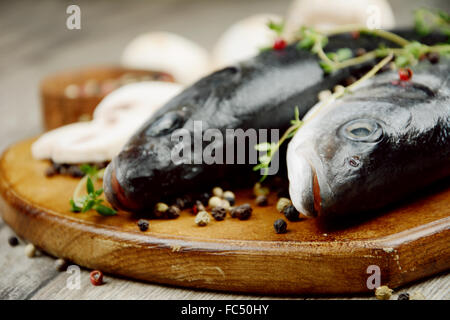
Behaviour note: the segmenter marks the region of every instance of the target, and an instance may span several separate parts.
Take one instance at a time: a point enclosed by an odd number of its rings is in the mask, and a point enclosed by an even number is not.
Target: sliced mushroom
[[[33,157],[37,159],[50,159],[55,162],[72,164],[77,163],[98,162],[109,161],[116,155],[131,136],[143,123],[167,101],[182,90],[182,86],[178,84],[154,81],[126,85],[116,90],[104,98],[94,113],[94,119],[90,122],[75,123],[51,131],[41,136],[32,146]]]

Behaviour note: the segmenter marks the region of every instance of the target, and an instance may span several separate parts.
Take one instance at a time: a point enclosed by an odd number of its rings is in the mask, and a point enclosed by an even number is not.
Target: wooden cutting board
[[[288,233],[275,234],[272,222],[283,216],[275,210],[276,195],[270,196],[270,206],[262,208],[254,206],[253,216],[246,222],[228,217],[222,222],[213,221],[206,227],[196,227],[193,215],[185,210],[177,220],[151,220],[149,230],[141,233],[136,224],[138,217],[124,211],[113,217],[103,217],[94,212],[76,214],[69,211],[69,201],[78,179],[60,176],[48,178],[43,174],[49,162],[33,160],[30,153],[31,139],[17,144],[6,151],[0,161],[0,208],[3,218],[17,233],[53,256],[65,258],[87,268],[100,269],[107,273],[153,282],[194,288],[274,294],[326,294],[368,292],[366,282],[369,276],[366,269],[373,264],[381,269],[381,282],[392,288],[450,269],[450,189],[447,182],[437,186],[412,200],[368,220],[338,228],[325,227],[315,219],[306,219],[288,224]],[[237,203],[254,202],[250,190],[237,191]]]

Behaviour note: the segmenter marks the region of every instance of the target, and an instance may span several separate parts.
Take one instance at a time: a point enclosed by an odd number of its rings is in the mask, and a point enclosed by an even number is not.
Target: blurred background
[[[38,134],[42,131],[39,95],[39,82],[44,76],[57,71],[92,65],[118,64],[125,46],[140,33],[157,30],[170,31],[194,41],[208,50],[212,49],[216,40],[231,24],[250,15],[260,13],[273,13],[285,16],[292,0],[159,0],[145,1],[141,0],[125,1],[98,0],[94,1],[54,1],[48,0],[30,1],[0,1],[0,153],[8,145],[15,141]],[[446,0],[389,0],[398,26],[412,25],[412,13],[415,8],[422,7],[440,8],[449,11],[450,1]],[[65,9],[71,4],[77,4],[81,9],[81,30],[67,30],[66,25],[67,14]]]

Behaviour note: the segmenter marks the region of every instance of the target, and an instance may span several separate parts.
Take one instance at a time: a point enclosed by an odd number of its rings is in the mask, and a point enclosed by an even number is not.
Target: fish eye
[[[379,141],[383,134],[382,126],[376,120],[372,119],[355,119],[357,120],[352,120],[343,125],[340,130],[340,134],[346,138],[353,141],[364,142],[374,142]]]
[[[172,132],[183,124],[183,117],[179,112],[173,111],[165,114],[161,116],[156,120],[153,123],[145,132],[146,136],[156,137],[168,134]]]

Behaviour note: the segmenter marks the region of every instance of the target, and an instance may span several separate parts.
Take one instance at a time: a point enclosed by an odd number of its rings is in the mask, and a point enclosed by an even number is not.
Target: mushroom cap
[[[314,27],[319,30],[328,30],[336,26],[351,24],[358,24],[366,26],[370,28],[378,28],[389,29],[395,27],[395,22],[392,9],[387,0],[294,0],[290,6],[287,15],[285,31],[287,36],[291,38],[295,32],[302,26]]]
[[[264,13],[250,16],[231,25],[219,38],[214,47],[212,57],[212,63],[215,69],[224,67],[257,55],[262,48],[272,45],[276,36],[274,32],[267,27],[268,21],[273,21],[278,23],[282,21],[282,17],[276,14]]]
[[[124,49],[121,60],[124,66],[132,68],[145,69],[165,72],[171,74],[177,82],[184,84],[190,84],[207,74],[210,70],[209,54],[205,49],[192,41],[178,35],[167,32],[149,32],[138,36],[131,41]]]

